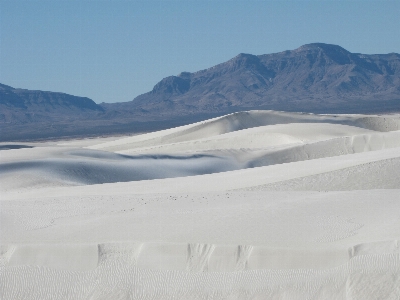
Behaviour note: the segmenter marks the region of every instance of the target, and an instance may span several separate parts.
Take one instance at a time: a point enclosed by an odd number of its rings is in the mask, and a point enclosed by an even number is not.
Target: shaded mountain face
[[[79,97],[61,93],[41,91],[36,91],[21,89],[17,89],[4,85],[0,84],[0,122],[18,124],[22,123],[41,122],[58,122],[62,120],[71,120],[79,118],[86,118],[89,116],[93,117],[104,111],[102,107],[98,105],[91,99],[84,97]]]
[[[400,111],[400,54],[368,55],[352,53],[338,46],[319,43],[303,45],[296,50],[264,55],[241,54],[226,62],[205,70],[192,73],[186,72],[163,79],[149,92],[139,96],[130,102],[115,104],[115,108],[133,111],[137,114],[159,115],[175,115],[214,112],[228,112],[243,109],[270,109],[292,111],[319,112],[357,112]],[[113,105],[108,105],[106,109],[113,109]]]

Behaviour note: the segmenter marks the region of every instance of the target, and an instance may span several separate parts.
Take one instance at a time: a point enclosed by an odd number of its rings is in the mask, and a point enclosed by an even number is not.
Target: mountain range
[[[157,83],[152,90],[128,102],[96,104],[92,99],[60,93],[17,89],[4,85],[0,85],[0,108],[1,140],[40,138],[63,136],[75,136],[135,132],[159,129],[189,123],[205,118],[242,110],[265,109],[314,113],[384,113],[400,111],[400,55],[395,53],[369,55],[350,52],[339,46],[319,43],[314,43],[301,46],[294,50],[262,55],[240,54],[228,61],[207,69],[192,73],[183,72],[176,76],[170,76]]]

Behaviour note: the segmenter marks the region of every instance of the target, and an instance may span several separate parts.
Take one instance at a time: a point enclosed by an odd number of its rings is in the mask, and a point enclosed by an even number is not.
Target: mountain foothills
[[[263,109],[317,113],[383,113],[400,111],[400,55],[395,53],[371,55],[352,53],[339,46],[319,43],[305,45],[295,50],[263,55],[240,54],[228,61],[207,69],[192,73],[186,72],[165,78],[155,85],[152,91],[141,95],[129,102],[97,104],[90,99],[58,93],[17,89],[0,84],[0,121],[2,125],[1,140],[30,138],[134,132],[158,129],[188,123],[208,117],[239,111],[253,109]]]

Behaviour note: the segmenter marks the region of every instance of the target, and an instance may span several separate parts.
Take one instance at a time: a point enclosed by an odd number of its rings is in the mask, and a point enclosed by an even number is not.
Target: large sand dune
[[[319,115],[265,111],[251,111],[234,114],[168,130],[130,137],[38,143],[2,144],[0,148],[0,299],[400,299],[400,293],[400,201],[400,145],[399,116]]]

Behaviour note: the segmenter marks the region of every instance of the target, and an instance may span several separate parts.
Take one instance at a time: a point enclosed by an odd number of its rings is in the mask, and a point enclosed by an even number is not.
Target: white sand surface
[[[245,129],[263,126],[268,126],[280,124],[311,123],[323,123],[347,125],[378,131],[391,131],[400,129],[400,115],[386,116],[343,115],[318,115],[298,113],[290,113],[270,111],[250,111],[231,114],[226,116],[220,117],[197,123],[138,136],[134,136],[90,146],[93,149],[102,149],[110,151],[121,151],[131,149],[138,148],[196,140],[213,137]],[[299,133],[299,129],[292,133],[289,128],[289,135],[294,135]],[[319,134],[318,129],[314,128],[314,134]],[[311,135],[303,132],[306,136]],[[330,127],[335,131],[333,126]]]
[[[0,148],[0,299],[400,299],[400,145],[399,116],[319,115],[252,110],[177,128],[131,137],[21,144],[32,148],[8,149],[5,143]]]

